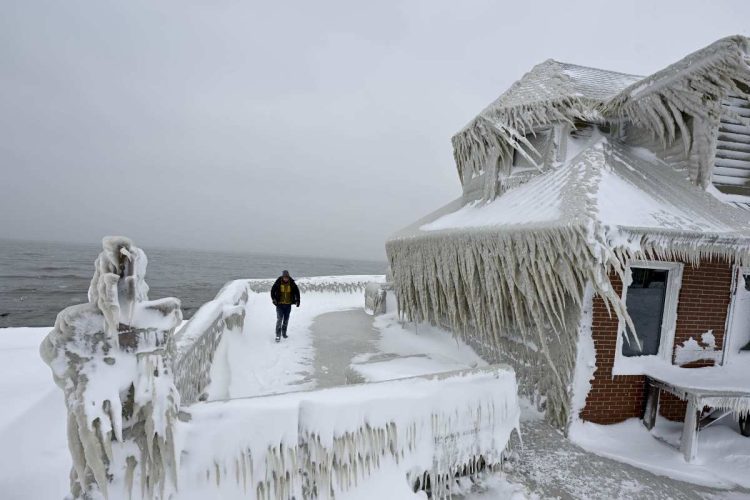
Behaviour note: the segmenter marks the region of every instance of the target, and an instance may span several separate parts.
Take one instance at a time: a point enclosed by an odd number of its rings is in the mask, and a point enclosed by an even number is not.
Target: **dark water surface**
[[[59,243],[0,240],[0,327],[21,326],[52,326],[58,312],[67,306],[87,302],[87,291],[94,269],[94,261],[101,250],[100,246]],[[171,296],[181,299],[185,318],[189,318],[200,305],[214,297],[224,283],[233,279],[246,278],[270,278],[278,276],[283,269],[289,269],[293,276],[345,275],[350,274],[383,274],[387,265],[383,262],[281,256],[257,254],[227,253],[142,247],[148,258],[146,280],[150,288],[149,297],[153,299]]]

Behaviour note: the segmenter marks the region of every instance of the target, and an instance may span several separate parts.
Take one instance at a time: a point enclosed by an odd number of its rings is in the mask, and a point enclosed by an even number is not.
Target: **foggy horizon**
[[[199,248],[188,246],[184,246],[180,247],[148,244],[150,245],[139,245],[139,248],[147,252],[151,250],[173,250],[193,252],[224,254],[234,255],[251,256],[255,255],[267,257],[271,256],[283,258],[310,258],[323,260],[327,259],[357,262],[366,262],[378,264],[387,264],[387,260],[384,254],[383,259],[373,258],[358,258],[342,257],[326,255],[316,255],[308,253],[302,254],[289,254],[277,252],[271,254],[260,251],[250,250],[239,248],[224,249],[208,248]],[[102,245],[102,241],[71,241],[42,239],[20,238],[21,239],[0,237],[0,242],[21,243],[44,244],[72,246],[88,246],[101,250]],[[102,237],[121,236],[123,235],[106,235]]]
[[[735,34],[750,35],[750,3],[693,1],[619,4],[615,14],[598,2],[581,2],[511,5],[488,2],[331,3],[267,5],[185,2],[15,2],[0,17],[0,142],[3,194],[0,198],[0,238],[98,245],[104,235],[124,234],[143,247],[384,261],[386,237],[460,196],[460,187],[449,138],[535,65],[547,59],[646,76],[723,37]]]

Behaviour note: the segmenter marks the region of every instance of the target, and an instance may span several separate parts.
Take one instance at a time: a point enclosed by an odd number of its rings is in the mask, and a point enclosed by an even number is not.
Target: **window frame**
[[[732,268],[732,277],[730,302],[725,323],[721,363],[715,363],[723,366],[734,356],[738,354],[732,351],[734,340],[736,333],[736,327],[734,324],[734,317],[736,313],[736,302],[738,299],[738,289],[740,286],[745,287],[744,278],[745,275],[750,275],[750,267],[735,265]]]
[[[674,342],[676,331],[677,311],[684,267],[684,263],[665,261],[649,261],[633,260],[626,265],[625,276],[627,281],[623,283],[621,298],[627,310],[627,291],[632,281],[632,268],[642,268],[668,271],[660,335],[660,343],[658,353],[654,355],[632,356],[626,356],[622,354],[622,348],[626,331],[626,322],[621,317],[619,321],[616,347],[615,364],[617,364],[617,360],[630,360],[644,358],[660,358],[671,364],[673,363]]]
[[[513,175],[514,171],[519,172],[521,168],[524,171],[538,171],[544,169],[545,164],[550,148],[554,147],[555,133],[554,127],[546,126],[531,131],[523,135],[528,141],[533,143],[542,134],[546,136],[544,143],[544,147],[536,151],[539,157],[534,160],[537,162],[536,168],[532,165],[526,166],[517,164],[518,161],[528,161],[514,146],[508,167],[508,176]],[[529,155],[533,157],[534,153],[530,151],[523,145],[519,143],[519,147],[524,148]]]

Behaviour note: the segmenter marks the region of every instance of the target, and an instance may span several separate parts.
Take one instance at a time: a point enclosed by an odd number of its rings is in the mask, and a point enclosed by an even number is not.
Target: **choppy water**
[[[86,302],[88,285],[93,274],[93,263],[100,250],[100,246],[39,242],[27,242],[0,240],[0,327],[19,326],[52,326],[58,312],[69,305]],[[383,274],[387,265],[383,262],[313,258],[150,248],[145,247],[145,251],[149,259],[146,280],[150,287],[149,298],[158,298],[172,296],[181,299],[185,316],[189,318],[201,304],[212,299],[225,282],[239,278],[270,278],[278,276],[283,269],[289,269],[293,276],[343,275],[352,274]]]

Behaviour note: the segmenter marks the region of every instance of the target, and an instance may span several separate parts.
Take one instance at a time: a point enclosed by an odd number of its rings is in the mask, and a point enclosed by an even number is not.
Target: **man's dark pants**
[[[292,305],[290,304],[278,304],[276,307],[277,316],[276,329],[276,337],[284,336],[285,338],[287,335],[287,327]]]

